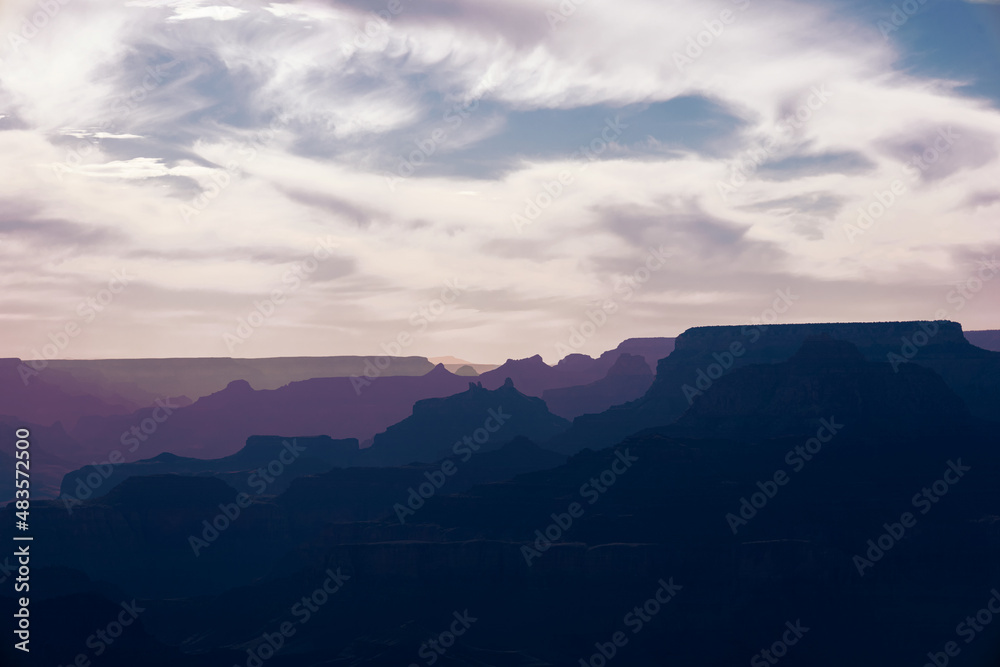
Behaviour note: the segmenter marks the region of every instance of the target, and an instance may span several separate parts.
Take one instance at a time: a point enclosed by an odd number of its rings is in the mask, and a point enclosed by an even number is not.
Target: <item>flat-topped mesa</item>
[[[773,347],[797,349],[807,338],[823,336],[852,343],[860,348],[899,348],[905,338],[911,338],[918,332],[925,336],[928,331],[934,332],[930,342],[934,344],[951,344],[969,345],[963,334],[961,324],[945,320],[930,321],[825,323],[716,326],[694,327],[686,330],[675,340],[675,350],[685,353],[702,352],[710,353],[728,349],[736,341],[748,347]]]
[[[643,396],[631,402],[616,406],[600,414],[584,414],[576,417],[571,428],[545,445],[563,453],[574,453],[585,447],[598,448],[610,446],[641,429],[671,424],[689,408],[694,397],[710,390],[715,381],[733,371],[754,364],[775,364],[791,360],[797,353],[799,361],[822,366],[857,364],[859,354],[868,362],[883,363],[894,372],[904,363],[915,363],[940,375],[950,389],[962,399],[975,417],[994,420],[1000,393],[993,379],[1000,370],[1000,353],[980,349],[965,340],[960,323],[944,320],[931,321],[713,326],[689,328],[676,339],[673,353],[658,361],[655,380]],[[847,343],[857,348],[857,352],[836,346],[807,344],[822,339]]]
[[[734,369],[753,364],[771,364],[787,361],[797,354],[807,354],[811,347],[808,342],[823,340],[841,342],[857,349],[851,356],[859,354],[869,362],[890,363],[894,368],[911,361],[927,367],[942,375],[951,388],[969,403],[974,412],[982,412],[978,403],[983,401],[983,387],[977,378],[982,369],[1000,364],[1000,356],[977,348],[966,340],[960,323],[946,320],[927,321],[820,323],[697,327],[686,330],[676,340],[674,353],[659,363],[652,393],[664,393],[676,401],[669,412],[679,416],[678,410],[686,410],[690,389],[683,403],[677,401],[679,387],[694,386],[694,377],[699,373],[707,374],[711,380]],[[836,361],[836,346],[822,345],[817,360]]]

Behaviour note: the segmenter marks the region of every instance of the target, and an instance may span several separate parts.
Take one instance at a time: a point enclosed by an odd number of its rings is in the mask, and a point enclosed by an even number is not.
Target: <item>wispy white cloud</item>
[[[161,8],[171,8],[175,12],[166,20],[172,22],[203,18],[207,18],[219,21],[232,20],[246,13],[246,10],[228,5],[213,4],[213,0],[132,0],[124,4],[128,7]]]
[[[936,288],[963,273],[968,252],[1000,246],[995,192],[1000,155],[1000,115],[994,102],[964,95],[961,84],[902,68],[899,47],[883,39],[873,23],[823,4],[790,1],[585,3],[553,28],[548,5],[528,1],[401,3],[399,14],[378,15],[388,3],[242,1],[238,8],[199,0],[70,3],[31,37],[0,55],[0,131],[0,171],[0,197],[32,204],[31,214],[3,234],[0,261],[18,267],[12,295],[33,279],[15,235],[33,220],[62,220],[119,231],[39,258],[47,273],[76,276],[30,307],[38,319],[16,318],[5,354],[22,354],[59,315],[66,293],[120,265],[139,273],[148,298],[100,321],[102,335],[80,341],[80,349],[97,355],[118,344],[130,354],[225,354],[220,335],[257,295],[267,294],[294,262],[240,261],[230,250],[298,247],[306,255],[319,235],[333,234],[354,264],[349,275],[305,287],[275,323],[275,332],[249,340],[245,354],[373,352],[373,341],[391,338],[440,282],[458,275],[471,289],[410,351],[491,360],[543,351],[595,301],[610,295],[654,244],[673,248],[672,267],[659,273],[586,348],[593,353],[628,335],[669,335],[695,323],[744,320],[760,311],[775,288],[797,285],[806,293],[793,316],[798,319],[930,317],[942,297]],[[852,241],[845,229],[898,179],[906,187],[873,227]],[[575,146],[601,146],[604,120],[624,114],[626,125],[592,161]],[[20,30],[32,4],[16,0],[0,16],[0,34]],[[958,139],[924,170],[912,165],[950,127]],[[987,326],[1000,299],[986,294],[966,313],[972,326]],[[529,114],[551,114],[548,125],[573,141],[571,151],[526,120]],[[698,111],[653,124],[668,104],[705,99]],[[171,294],[200,294],[209,285],[214,293],[181,312]],[[176,318],[176,334],[166,340],[149,329],[169,315]],[[537,219],[519,230],[511,218],[540,203]],[[692,134],[680,143],[663,132],[683,122]],[[746,182],[724,189],[742,164]],[[561,173],[569,180],[551,195]],[[745,169],[749,155],[764,163]]]

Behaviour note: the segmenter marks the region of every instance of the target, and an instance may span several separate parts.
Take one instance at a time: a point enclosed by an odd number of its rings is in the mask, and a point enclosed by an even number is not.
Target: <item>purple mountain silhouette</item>
[[[44,375],[49,382],[64,387],[70,393],[81,393],[74,388],[81,383],[89,387],[87,393],[103,392],[127,397],[137,406],[151,406],[156,398],[185,395],[194,400],[222,390],[233,380],[245,380],[258,389],[276,389],[293,382],[316,378],[360,376],[377,368],[382,377],[405,375],[420,376],[432,371],[435,366],[423,357],[392,357],[388,366],[383,365],[385,357],[329,356],[325,357],[288,357],[252,359],[228,358],[107,359],[93,360],[49,360]]]
[[[509,359],[499,367],[480,376],[479,380],[486,389],[494,390],[503,387],[508,377],[512,380],[516,388],[526,395],[540,397],[545,390],[560,387],[570,386],[588,381],[592,372],[588,369],[567,371],[547,365],[539,354],[525,359],[515,360]]]
[[[583,414],[601,413],[614,405],[621,404],[641,397],[652,384],[654,377],[653,371],[642,356],[622,353],[603,378],[585,385],[546,390],[542,397],[552,413],[571,420]]]
[[[965,331],[964,336],[968,341],[977,347],[991,351],[1000,352],[1000,330],[981,330],[977,331]]]
[[[642,356],[651,369],[656,369],[658,361],[670,355],[675,347],[675,338],[661,337],[651,337],[647,338],[631,338],[624,341],[613,350],[604,353],[600,358],[610,357],[613,363],[623,353],[627,353]]]
[[[0,476],[0,503],[15,499],[15,464],[17,433],[18,429],[27,429],[30,434],[30,488],[34,497],[57,496],[61,480],[66,471],[83,463],[82,458],[71,459],[64,456],[78,454],[78,447],[65,431],[60,422],[50,425],[40,425],[22,420],[0,419],[0,465],[6,465],[11,474]]]
[[[615,349],[604,352],[596,359],[577,353],[568,355],[557,363],[556,368],[562,370],[592,375],[592,381],[602,378],[618,360],[621,354],[626,353],[641,356],[651,369],[655,369],[659,360],[668,356],[674,349],[674,338],[633,338],[627,339],[618,345]]]
[[[527,395],[541,397],[546,391],[591,384],[605,377],[623,353],[638,355],[644,359],[650,368],[655,368],[659,359],[669,356],[674,347],[674,338],[634,338],[625,340],[615,350],[605,351],[597,360],[587,355],[575,353],[566,356],[554,366],[547,365],[540,355],[518,360],[509,359],[500,367],[482,374],[479,378],[485,388],[496,389],[502,387],[507,377],[511,378],[516,388]]]
[[[424,376],[396,376],[376,378],[362,385],[357,378],[343,377],[311,379],[292,383],[274,390],[255,390],[245,381],[233,381],[223,390],[202,398],[187,407],[174,408],[168,405],[142,409],[126,416],[83,418],[70,434],[93,456],[106,456],[111,450],[120,450],[127,461],[148,458],[164,451],[179,455],[206,458],[224,457],[238,451],[251,435],[281,435],[286,437],[328,435],[336,439],[355,438],[362,442],[410,415],[415,402],[422,399],[448,396],[468,388],[468,380],[451,373],[440,365]]]
[[[66,428],[72,428],[80,417],[91,415],[102,416],[131,413],[138,405],[120,397],[110,397],[106,400],[91,392],[94,388],[78,382],[71,391],[50,381],[58,376],[58,371],[47,369],[36,371],[16,358],[0,359],[0,416],[47,426],[60,421]]]

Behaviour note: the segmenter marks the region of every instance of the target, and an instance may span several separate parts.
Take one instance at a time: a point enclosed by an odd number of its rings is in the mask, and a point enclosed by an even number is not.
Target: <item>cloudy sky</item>
[[[781,322],[948,318],[970,329],[1000,328],[1000,279],[990,267],[1000,252],[1000,3],[959,1],[611,0],[232,0],[3,0],[0,10],[0,356],[72,358],[369,354],[392,352],[496,362],[540,353],[551,363],[569,349],[596,354],[631,336],[673,336],[693,325],[742,323],[774,316],[768,309],[779,299]]]

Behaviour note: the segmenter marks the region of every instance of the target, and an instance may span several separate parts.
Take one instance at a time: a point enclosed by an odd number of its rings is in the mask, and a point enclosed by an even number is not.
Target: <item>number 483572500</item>
[[[17,510],[16,515],[19,520],[27,523],[28,512],[30,505],[30,443],[28,439],[31,433],[26,429],[17,429],[15,473],[16,499],[15,506]]]

